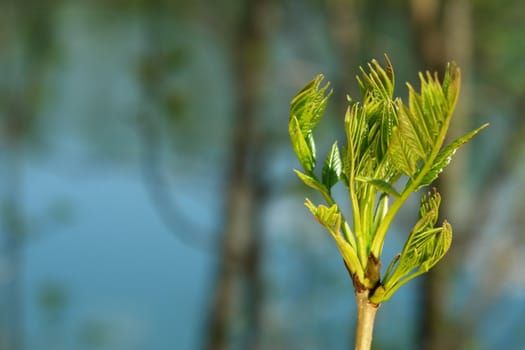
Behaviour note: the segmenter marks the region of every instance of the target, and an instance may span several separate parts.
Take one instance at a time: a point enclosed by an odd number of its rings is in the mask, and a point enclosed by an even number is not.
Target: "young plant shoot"
[[[419,92],[408,83],[408,104],[394,96],[394,72],[390,60],[386,57],[384,69],[375,59],[365,69],[361,68],[357,79],[361,92],[362,102],[357,102],[348,97],[349,104],[344,121],[347,143],[340,149],[336,140],[318,171],[313,131],[321,119],[330,96],[329,83],[323,84],[324,75],[318,75],[299,92],[291,102],[289,132],[293,149],[303,170],[295,170],[300,179],[308,186],[318,191],[327,203],[318,205],[307,199],[305,204],[314,216],[328,231],[335,241],[355,286],[357,309],[356,350],[370,350],[375,314],[380,304],[388,299],[404,284],[432,268],[448,251],[452,238],[452,227],[447,221],[437,224],[441,196],[435,189],[422,196],[418,220],[408,235],[403,249],[389,264],[381,277],[382,251],[387,233],[396,215],[412,194],[430,185],[450,162],[457,149],[466,143],[489,124],[483,125],[445,146],[444,144],[460,88],[461,77],[459,68],[454,64],[448,64],[442,80],[429,72],[419,74],[420,88]],[[348,222],[332,194],[332,188],[339,181],[347,188],[352,210],[352,222]]]

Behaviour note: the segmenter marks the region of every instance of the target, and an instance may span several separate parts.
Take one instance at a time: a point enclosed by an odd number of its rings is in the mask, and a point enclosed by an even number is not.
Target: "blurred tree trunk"
[[[10,86],[15,82],[19,83],[20,71],[15,68],[15,59],[7,59],[7,67],[3,67],[2,73],[7,85],[2,86],[0,92],[0,128],[2,135],[0,150],[2,188],[0,202],[1,222],[0,245],[0,269],[5,272],[0,278],[0,349],[7,349],[20,350],[22,346],[22,321],[21,316],[22,304],[20,298],[22,290],[22,260],[21,251],[22,241],[17,228],[17,219],[20,213],[20,159],[18,150],[22,116],[19,109],[21,101],[17,101],[19,89]],[[8,23],[4,36],[6,40],[1,40],[0,44],[5,45],[2,49],[6,56],[12,55],[16,44],[20,44],[20,29],[16,20],[18,14],[16,6],[13,2],[1,3],[0,12],[0,19]]]
[[[449,136],[453,139],[466,132],[469,125],[468,121],[471,114],[471,80],[473,36],[470,4],[468,0],[410,0],[410,12],[417,53],[424,69],[443,72],[446,62],[454,59],[462,69],[462,88],[460,98],[451,124]],[[462,246],[470,235],[466,224],[468,212],[466,202],[469,196],[466,191],[467,187],[465,183],[467,179],[464,166],[467,154],[464,149],[455,156],[452,163],[435,184],[444,197],[441,214],[452,221],[454,229],[454,243],[444,262],[423,277],[422,284],[421,310],[418,335],[418,349],[428,350],[447,349],[456,349],[456,335],[461,334],[458,324],[447,324],[444,312],[447,300],[447,278],[458,262],[456,257],[458,248]]]
[[[167,113],[169,101],[166,101],[166,80],[170,79],[170,73],[179,71],[184,68],[182,63],[172,58],[176,55],[184,56],[186,48],[177,47],[166,39],[166,22],[174,20],[173,9],[169,7],[170,2],[166,0],[150,0],[139,4],[139,11],[144,14],[144,38],[146,49],[137,68],[141,89],[142,99],[139,103],[141,107],[137,116],[137,130],[141,143],[141,149],[140,166],[144,185],[159,218],[164,225],[181,243],[198,250],[210,252],[209,236],[196,220],[181,214],[183,212],[177,198],[170,189],[170,184],[166,171],[164,152],[166,136],[173,139],[173,133],[162,134],[169,124],[167,120],[175,114],[172,110]]]
[[[256,345],[260,314],[261,292],[260,262],[261,252],[260,222],[261,208],[265,191],[261,181],[261,172],[264,168],[261,156],[261,145],[256,143],[259,135],[256,121],[258,96],[260,91],[265,52],[265,30],[263,26],[268,5],[265,1],[246,0],[241,3],[239,26],[235,32],[237,36],[234,51],[234,76],[238,100],[233,125],[231,160],[229,167],[225,221],[221,244],[221,253],[212,303],[205,349],[254,349]]]
[[[48,56],[52,48],[50,37],[52,26],[52,18],[43,14],[49,4],[32,1],[6,1],[0,5],[0,19],[5,21],[2,43],[7,46],[2,50],[6,57],[2,80],[6,85],[0,87],[1,112],[0,128],[2,132],[1,148],[2,164],[2,179],[5,189],[2,193],[0,208],[2,213],[1,242],[5,275],[0,286],[1,299],[0,334],[0,345],[3,349],[14,350],[24,350],[24,260],[23,249],[27,234],[23,206],[23,158],[24,143],[33,140],[37,133],[37,116],[36,109],[41,97],[45,92],[42,86],[43,73]]]

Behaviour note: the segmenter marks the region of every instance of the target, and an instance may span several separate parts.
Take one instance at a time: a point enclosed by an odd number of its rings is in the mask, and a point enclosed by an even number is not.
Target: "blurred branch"
[[[183,243],[190,247],[205,251],[211,254],[214,253],[213,246],[213,240],[207,236],[204,228],[182,213],[182,211],[176,200],[170,193],[170,185],[163,175],[161,144],[162,137],[158,133],[152,117],[144,113],[139,118],[138,129],[142,143],[142,155],[140,159],[140,165],[145,187],[147,190],[155,209],[163,223],[169,231]],[[208,236],[212,236],[210,232]]]
[[[162,144],[163,136],[160,131],[164,127],[159,125],[160,121],[154,105],[163,104],[161,87],[163,78],[166,72],[178,68],[171,65],[172,61],[165,62],[162,58],[164,53],[164,49],[162,41],[163,25],[163,16],[166,11],[167,2],[160,0],[155,0],[144,3],[146,26],[145,30],[147,50],[148,54],[144,58],[140,68],[143,96],[142,109],[137,118],[137,130],[142,143],[142,152],[140,160],[140,165],[144,183],[155,209],[161,220],[169,231],[184,244],[196,249],[203,250],[209,253],[213,253],[213,242],[210,234],[197,222],[184,215],[181,207],[177,202],[177,198],[171,195],[169,182],[164,175],[162,152]]]

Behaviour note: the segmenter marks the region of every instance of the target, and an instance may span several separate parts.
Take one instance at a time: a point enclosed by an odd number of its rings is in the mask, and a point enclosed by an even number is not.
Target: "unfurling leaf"
[[[311,173],[315,167],[315,163],[314,152],[311,148],[313,143],[311,138],[308,144],[302,132],[299,124],[296,117],[292,116],[290,120],[289,127],[289,132],[293,149],[300,163],[303,168],[307,173]]]
[[[432,192],[429,192],[425,195],[423,195],[420,201],[420,218],[424,218],[430,213],[432,212],[431,220],[430,221],[429,226],[433,227],[437,221],[438,217],[438,213],[441,202],[441,197],[438,191],[434,188]]]
[[[445,221],[442,227],[434,228],[438,215],[438,211],[441,198],[438,192],[435,191],[424,196],[421,201],[420,213],[421,217],[414,227],[406,242],[402,252],[390,265],[387,273],[381,283],[382,285],[378,293],[370,298],[371,301],[380,302],[387,300],[399,287],[415,277],[426,272],[436,264],[445,254],[448,250],[450,246],[452,238],[452,229],[449,223]]]
[[[428,146],[424,136],[418,126],[419,122],[416,119],[413,113],[398,99],[399,116],[398,114],[399,128],[399,133],[407,145],[414,154],[420,159],[425,159],[428,154]]]
[[[393,164],[396,169],[412,178],[416,172],[417,168],[417,155],[414,149],[411,148],[397,127],[394,127],[392,135],[390,142],[390,149],[389,149]]]
[[[298,93],[291,102],[290,119],[294,116],[297,120],[303,134],[306,135],[310,134],[322,117],[326,107],[327,103],[332,91],[327,92],[330,83],[320,86],[324,78],[323,74],[319,74]]]
[[[320,224],[326,228],[333,237],[347,267],[351,273],[356,275],[360,280],[364,280],[364,270],[357,256],[355,239],[352,235],[348,241],[344,239],[341,232],[341,228],[344,223],[343,222],[342,216],[336,204],[333,205],[329,208],[323,205],[316,206],[307,198],[305,205]]]
[[[461,77],[460,70],[454,62],[447,64],[443,81],[442,88],[448,101],[449,107],[452,110],[456,104],[459,94],[460,87],[461,83]]]
[[[312,131],[321,119],[332,91],[327,92],[330,83],[321,86],[324,76],[318,75],[298,93],[291,103],[289,126],[289,132],[293,149],[297,157],[303,168],[307,173],[311,173],[315,167],[316,149]]]
[[[328,189],[320,182],[315,178],[306,174],[303,173],[296,169],[294,169],[294,171],[303,182],[308,186],[319,191],[324,194],[328,194]]]
[[[311,201],[307,199],[304,205],[311,211],[314,216],[321,224],[327,228],[332,235],[340,235],[341,226],[342,222],[342,218],[338,208],[336,204],[332,205],[331,207],[327,207],[323,205],[316,207],[314,205]]]
[[[363,100],[370,98],[377,99],[381,101],[387,101],[391,99],[393,95],[394,85],[394,73],[392,65],[388,57],[385,54],[386,66],[384,70],[378,62],[378,61],[374,59],[368,64],[369,72],[367,73],[362,67],[360,68],[362,79],[358,76],[356,78],[361,89]]]

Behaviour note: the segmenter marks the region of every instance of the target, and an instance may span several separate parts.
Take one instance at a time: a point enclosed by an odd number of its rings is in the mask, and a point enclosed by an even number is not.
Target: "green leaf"
[[[439,193],[435,188],[431,191],[421,197],[420,204],[420,218],[424,218],[428,216],[428,212],[433,214],[430,216],[428,226],[433,227],[437,221],[439,208],[441,201],[441,197]]]
[[[434,240],[434,247],[431,251],[431,254],[420,267],[420,272],[427,272],[439,262],[447,252],[451,246],[452,238],[452,228],[450,224],[446,220],[440,230],[435,232],[432,237]]]
[[[373,302],[381,302],[387,300],[399,287],[415,277],[426,272],[436,264],[443,257],[450,247],[452,238],[452,229],[449,223],[445,221],[442,227],[434,228],[435,222],[437,221],[439,204],[441,199],[438,192],[434,191],[422,197],[420,211],[421,217],[415,225],[404,246],[400,257],[389,266],[389,273],[385,275],[385,279],[382,282],[382,289],[377,295],[370,297]]]
[[[322,172],[322,181],[325,186],[329,189],[335,185],[339,179],[342,171],[342,164],[339,149],[336,141],[333,145],[325,161]]]
[[[368,183],[372,185],[382,192],[386,193],[395,197],[400,197],[400,195],[394,187],[389,183],[380,179],[377,179],[366,177],[359,176],[355,178],[358,181]]]
[[[297,94],[291,102],[290,119],[294,117],[296,118],[303,134],[308,135],[316,126],[322,117],[332,90],[328,91],[329,83],[328,83],[323,86],[320,85],[324,79],[323,75],[319,74],[302,89]]]
[[[436,74],[433,75],[429,72],[419,74],[421,88],[418,94],[410,84],[407,84],[409,91],[408,107],[410,112],[408,115],[410,118],[412,126],[416,132],[418,141],[423,147],[423,151],[422,157],[426,162],[429,156],[436,154],[432,151],[440,149],[448,126],[459,90],[460,74],[458,69],[454,67],[454,71],[447,70],[445,75],[446,87],[442,86]]]
[[[364,101],[368,98],[378,99],[384,101],[390,100],[393,94],[394,86],[394,72],[390,61],[387,55],[385,55],[386,65],[386,70],[374,59],[368,65],[368,71],[367,73],[363,67],[360,68],[362,79],[358,76],[356,78],[361,89]]]
[[[458,149],[469,141],[482,130],[490,124],[484,124],[478,128],[459,138],[452,142],[448,145],[442,150],[440,152],[435,159],[432,167],[424,177],[416,191],[426,186],[430,185],[449,164],[453,156]]]
[[[324,226],[334,235],[340,235],[341,231],[342,218],[337,205],[335,204],[330,207],[327,207],[323,205],[315,206],[308,198],[305,202],[305,206],[309,209],[317,220]]]
[[[303,173],[296,169],[294,169],[294,171],[303,182],[304,183],[308,186],[321,192],[322,193],[328,193],[328,191],[324,184],[323,184],[313,177]]]
[[[362,105],[358,103],[353,103],[347,110],[345,117],[345,129],[348,142],[345,154],[345,173],[347,178],[351,178],[353,175],[358,173],[358,166],[361,162],[363,156],[366,152],[368,146],[367,141],[369,132],[365,114]]]
[[[316,157],[316,147],[314,138],[312,132],[309,133],[305,135],[305,140],[311,153],[314,164],[314,168],[315,167]]]
[[[374,235],[379,225],[386,215],[388,211],[389,207],[389,199],[388,194],[384,193],[380,196],[375,212],[374,217],[373,231]]]
[[[402,136],[400,131],[398,127],[394,127],[392,135],[390,142],[390,146],[389,151],[393,164],[396,169],[412,178],[416,172],[417,168],[417,155],[412,148],[408,145],[407,140]]]
[[[329,208],[323,205],[315,206],[308,198],[305,202],[305,206],[309,209],[312,214],[318,221],[322,225],[328,230],[334,239],[346,265],[352,274],[357,275],[360,280],[364,280],[364,270],[357,256],[355,245],[355,239],[352,235],[352,240],[349,242],[344,239],[341,234],[342,216],[336,203]]]
[[[368,72],[360,66],[361,77],[357,77],[363,96],[363,109],[368,129],[366,145],[369,147],[369,151],[373,153],[372,159],[375,159],[377,164],[381,163],[387,152],[389,140],[391,135],[393,126],[397,124],[397,116],[396,105],[392,99],[394,88],[394,72],[388,56],[384,55],[387,63],[385,69],[375,60],[368,64]]]
[[[404,249],[398,260],[394,261],[389,268],[389,272],[393,270],[390,275],[385,276],[385,280],[381,282],[381,287],[379,293],[372,295],[369,299],[375,303],[380,303],[389,299],[397,289],[412,279],[428,271],[440,261],[449,249],[452,241],[452,229],[449,223],[445,221],[442,227],[421,231],[411,235],[407,244],[409,248]]]
[[[459,94],[460,87],[461,83],[461,74],[460,70],[454,62],[448,63],[445,72],[445,74],[442,85],[443,90],[447,98],[448,103],[451,110],[455,107]]]
[[[424,137],[418,129],[418,123],[411,111],[400,101],[402,100],[397,100],[399,115],[398,113],[399,131],[401,136],[404,140],[408,148],[416,154],[418,159],[425,159],[428,154],[428,140],[425,140]]]
[[[311,137],[309,138],[310,142],[308,143],[305,138],[302,132],[298,121],[296,117],[292,116],[289,123],[289,133],[293,149],[300,163],[303,168],[307,173],[311,173],[315,167],[315,163],[314,152],[310,147],[314,147],[313,138]]]

